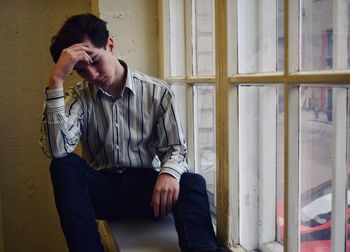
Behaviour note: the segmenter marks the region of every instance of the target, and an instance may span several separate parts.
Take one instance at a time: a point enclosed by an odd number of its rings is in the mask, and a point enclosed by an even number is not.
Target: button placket
[[[118,119],[119,111],[119,105],[118,107],[119,101],[118,99],[115,103],[115,121],[114,119],[115,124],[114,131],[116,132],[115,135],[115,139],[113,148],[115,151],[116,158],[117,162],[118,167],[119,166],[120,156],[120,150],[119,141],[120,135]]]

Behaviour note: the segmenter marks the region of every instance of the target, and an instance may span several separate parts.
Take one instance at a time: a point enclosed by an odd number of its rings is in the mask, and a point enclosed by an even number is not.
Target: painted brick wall
[[[76,13],[89,11],[91,7],[90,0],[62,0],[58,1],[50,0],[2,0],[0,11],[0,111],[1,118],[0,143],[0,191],[2,195],[2,233],[1,244],[6,252],[17,251],[43,251],[58,252],[67,251],[57,216],[52,193],[48,168],[50,162],[42,153],[38,142],[39,136],[44,87],[46,86],[53,65],[48,49],[51,37],[62,24],[66,17]]]
[[[0,251],[43,251],[58,252],[67,251],[63,235],[60,229],[59,222],[55,207],[48,170],[49,160],[42,154],[38,141],[39,137],[43,95],[43,90],[47,83],[53,64],[48,50],[50,39],[68,16],[75,14],[94,10],[101,13],[101,17],[109,22],[109,27],[116,40],[119,57],[126,60],[130,66],[153,75],[158,75],[157,13],[156,0],[119,0],[109,1],[87,0],[2,0],[0,11],[0,113],[1,117],[0,144],[0,192],[2,192],[0,218]],[[73,76],[64,86],[69,86],[78,80],[77,76]]]
[[[158,77],[158,47],[157,14],[157,0],[99,0],[99,9],[100,17],[108,22],[108,27],[115,40],[117,48],[117,57],[126,61],[130,67]]]

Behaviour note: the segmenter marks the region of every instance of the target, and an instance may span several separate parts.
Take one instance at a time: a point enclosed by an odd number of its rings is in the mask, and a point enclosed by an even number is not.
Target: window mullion
[[[231,218],[230,220],[229,237],[230,237],[229,244],[231,246],[239,244],[239,229],[240,221],[239,214],[240,210],[239,205],[239,144],[239,140],[238,109],[238,86],[232,86],[229,88],[228,111],[229,115],[228,119],[229,129],[229,146],[228,150],[229,156],[229,191],[230,199],[229,210]]]
[[[223,0],[219,1],[215,1],[214,11],[215,15],[215,64],[216,88],[215,92],[216,96],[216,118],[215,122],[216,128],[216,148],[217,185],[216,192],[218,192],[217,207],[217,231],[219,239],[227,245],[229,240],[228,233],[229,222],[228,215],[229,197],[228,186],[229,188],[228,177],[229,172],[228,165],[228,111],[228,85],[227,78],[228,74],[227,63],[227,11],[226,13],[227,4],[227,0]]]
[[[299,124],[300,126],[299,117],[299,88],[288,88],[287,85],[285,92],[285,103],[289,104],[285,107],[290,110],[285,112],[285,125],[285,170],[285,205],[284,218],[285,233],[284,240],[284,245],[285,251],[299,251],[300,241],[300,236],[299,232],[300,228],[300,173],[299,156],[300,158],[299,149],[300,144],[299,137],[300,139]]]
[[[334,137],[333,141],[333,168],[332,191],[332,218],[331,241],[331,247],[333,252],[341,251],[345,251],[346,235],[345,237],[347,221],[346,217],[347,211],[347,199],[346,195],[347,189],[346,155],[346,141],[347,137],[343,137],[347,135],[346,128],[346,94],[347,96],[346,88],[333,88],[333,133]]]

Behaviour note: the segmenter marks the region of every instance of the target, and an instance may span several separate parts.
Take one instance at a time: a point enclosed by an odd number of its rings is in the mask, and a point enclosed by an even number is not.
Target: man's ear
[[[112,52],[110,53],[114,53],[114,41],[112,37],[110,36],[109,35],[106,46],[107,51]]]

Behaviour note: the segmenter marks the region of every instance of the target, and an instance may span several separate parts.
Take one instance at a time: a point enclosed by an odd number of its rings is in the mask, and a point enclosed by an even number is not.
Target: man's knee
[[[182,174],[180,182],[180,189],[183,188],[191,188],[195,189],[200,190],[206,193],[206,182],[203,176],[199,174],[195,173],[185,173],[183,174]]]

